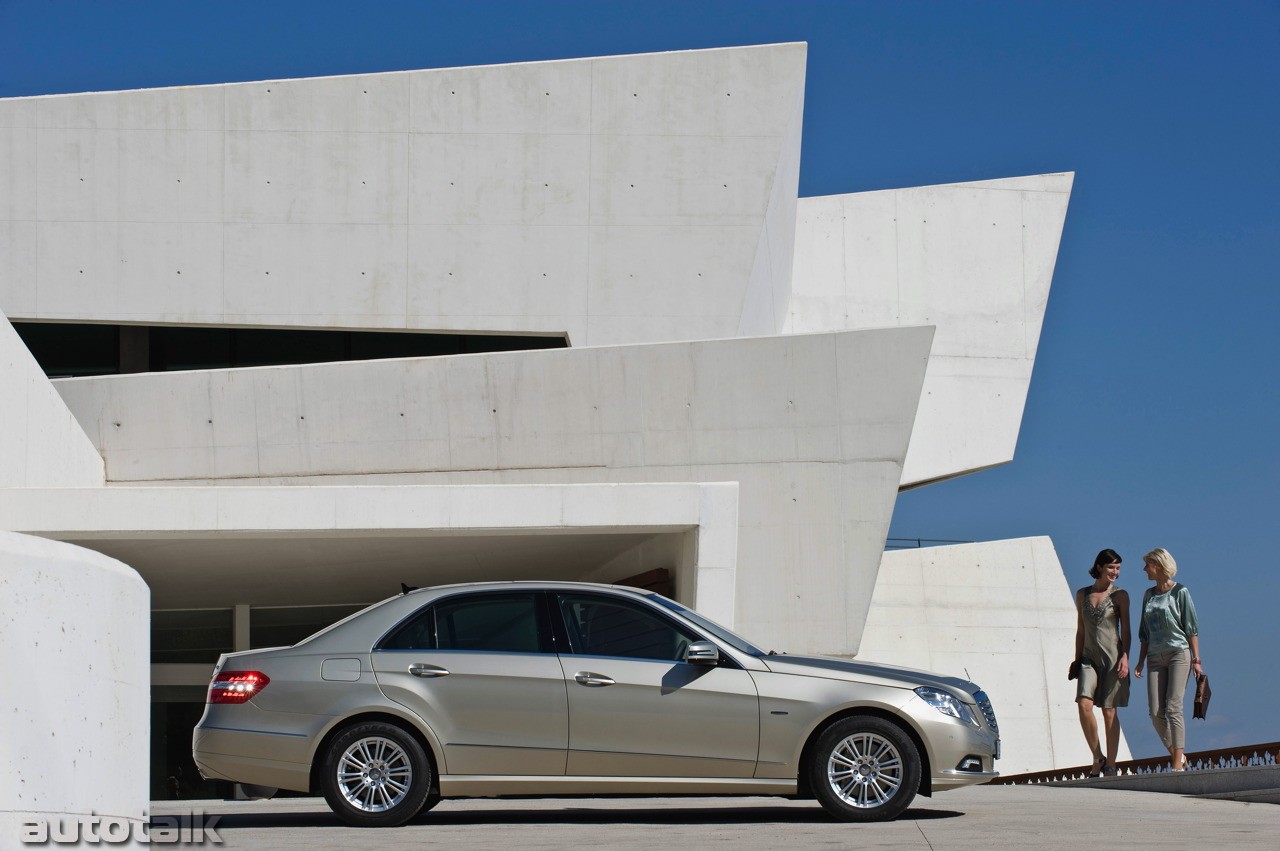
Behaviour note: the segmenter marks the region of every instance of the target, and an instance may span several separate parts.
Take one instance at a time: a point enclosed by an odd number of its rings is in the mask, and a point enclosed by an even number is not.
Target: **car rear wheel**
[[[411,735],[397,726],[382,722],[364,722],[352,726],[337,735],[326,749],[320,782],[329,807],[344,821],[355,826],[396,826],[406,822],[427,806],[434,778],[432,764],[420,743]]]
[[[811,787],[822,806],[834,817],[847,821],[880,821],[894,818],[903,812],[913,799],[920,783],[921,762],[916,746],[900,727],[879,717],[856,716],[837,721],[820,735],[808,768]]]

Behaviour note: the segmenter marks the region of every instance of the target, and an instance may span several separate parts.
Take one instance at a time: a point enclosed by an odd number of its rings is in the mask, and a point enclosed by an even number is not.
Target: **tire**
[[[442,799],[438,791],[432,790],[428,795],[423,804],[420,808],[416,816],[420,816],[431,810],[440,803]]]
[[[362,722],[343,730],[331,741],[325,753],[321,769],[321,786],[328,805],[340,819],[353,826],[386,827],[402,825],[427,807],[435,777],[432,762],[417,739],[398,726],[382,722]]]
[[[810,786],[815,796],[829,814],[843,821],[861,822],[890,820],[901,814],[913,800],[920,784],[921,762],[917,748],[909,736],[897,725],[878,717],[855,716],[836,721],[820,735],[808,766]]]

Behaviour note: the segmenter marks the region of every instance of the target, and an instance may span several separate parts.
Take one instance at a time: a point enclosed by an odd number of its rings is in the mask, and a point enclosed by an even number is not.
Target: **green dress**
[[[1086,698],[1092,699],[1096,707],[1105,708],[1123,707],[1128,705],[1130,680],[1128,676],[1120,679],[1115,669],[1121,656],[1119,612],[1114,603],[1113,596],[1118,589],[1113,586],[1097,606],[1092,605],[1091,598],[1093,591],[1091,586],[1083,590],[1081,606],[1084,639],[1077,699]]]

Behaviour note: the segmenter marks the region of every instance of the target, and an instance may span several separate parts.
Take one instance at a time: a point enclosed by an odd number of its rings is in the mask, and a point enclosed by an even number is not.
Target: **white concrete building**
[[[217,652],[291,641],[343,613],[411,585],[472,579],[571,578],[652,583],[769,647],[920,664],[980,679],[1009,723],[1003,772],[1088,762],[1067,684],[1054,675],[1075,620],[1070,595],[1046,540],[883,554],[896,493],[1012,460],[1073,177],[1057,174],[819,198],[797,199],[806,47],[784,45],[255,83],[0,100],[0,486],[0,528],[77,543],[133,566],[152,593],[153,796],[201,791],[177,761]],[[991,594],[1016,594],[985,627],[970,596],[938,597],[924,567],[942,559],[959,576],[978,555],[1009,574]],[[1007,674],[1038,652],[1040,678]],[[965,585],[995,581],[985,568]]]

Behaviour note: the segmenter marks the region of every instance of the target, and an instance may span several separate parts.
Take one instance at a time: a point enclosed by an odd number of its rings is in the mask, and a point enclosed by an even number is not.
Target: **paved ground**
[[[223,816],[218,828],[226,847],[264,849],[413,849],[428,846],[486,849],[704,847],[715,845],[731,848],[840,847],[922,849],[1066,849],[1097,848],[1222,849],[1280,849],[1280,805],[1185,798],[1172,794],[1054,787],[983,786],[918,799],[899,821],[884,824],[854,825],[831,822],[816,803],[767,798],[516,800],[447,801],[403,828],[373,830],[342,827],[320,799],[288,799],[252,802],[194,801],[153,803],[153,816],[198,810]]]

